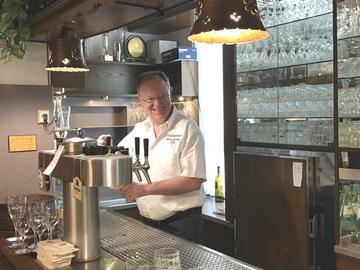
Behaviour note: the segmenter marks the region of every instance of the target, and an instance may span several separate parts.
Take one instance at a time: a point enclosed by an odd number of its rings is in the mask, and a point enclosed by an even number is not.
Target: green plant
[[[19,58],[21,59],[24,57],[26,49],[26,43],[30,38],[31,33],[31,29],[29,26],[29,0],[0,0],[0,60],[4,60],[6,62],[10,61],[15,58]]]

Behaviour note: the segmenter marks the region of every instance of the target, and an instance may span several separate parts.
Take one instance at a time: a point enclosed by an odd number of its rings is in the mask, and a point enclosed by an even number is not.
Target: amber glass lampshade
[[[188,38],[191,41],[207,43],[214,43],[231,44],[247,42],[263,39],[269,35],[262,23],[260,18],[256,0],[200,0],[196,9],[195,14],[196,19],[191,32]]]
[[[51,71],[64,72],[84,72],[89,70],[85,63],[80,39],[75,38],[74,33],[72,29],[66,29],[62,31],[62,32],[60,37],[52,39],[49,45],[50,49],[49,55],[48,64],[45,70]]]

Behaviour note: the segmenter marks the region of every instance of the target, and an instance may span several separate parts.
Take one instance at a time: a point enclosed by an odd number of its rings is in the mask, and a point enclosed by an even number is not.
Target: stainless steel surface
[[[72,182],[74,176],[79,176],[83,182],[83,185],[91,187],[95,187],[104,186],[109,187],[114,186],[114,187],[125,184],[130,183],[132,179],[132,161],[130,156],[119,154],[115,155],[99,155],[95,156],[75,155],[64,155],[60,158],[58,163],[51,176],[58,178],[64,181],[68,181]],[[56,151],[39,151],[39,167],[42,172],[45,169],[51,161]]]
[[[76,254],[75,261],[87,261],[99,258],[100,254],[100,228],[98,207],[99,209],[98,200],[98,189],[93,187],[87,187],[83,186],[81,189],[81,201],[75,198],[74,197],[74,185],[70,182],[64,182],[64,240],[73,243],[79,250]]]
[[[62,269],[60,270],[127,270],[126,264],[122,261],[113,255],[106,251],[102,249],[101,250],[101,256],[99,260],[96,260],[84,263],[80,263],[72,262],[72,264],[68,266],[60,268]],[[45,269],[46,269],[37,259],[36,261],[39,265]]]
[[[120,198],[118,199],[100,200],[99,203],[100,208],[104,208],[119,209],[123,209],[137,207],[136,202],[132,203],[128,203],[126,199],[127,198]]]
[[[100,213],[100,223],[101,247],[116,256],[123,261],[135,266],[137,260],[142,259],[152,261],[155,249],[162,247],[174,247],[180,251],[180,256],[182,269],[188,269],[200,266],[206,267],[206,269],[223,270],[230,270],[234,269],[245,270],[254,270],[259,268],[253,267],[247,264],[225,255],[209,249],[200,245],[195,244],[159,230],[150,227],[123,215],[107,210],[102,210]]]
[[[141,164],[139,159],[138,156],[136,160],[133,164],[132,169],[134,172],[139,182],[142,182],[142,178],[140,172],[141,171],[144,175],[148,184],[151,184],[151,180],[149,175],[148,172],[148,171],[150,167],[149,163],[147,159],[145,160],[144,164]]]
[[[95,187],[110,187],[128,184],[132,182],[132,170],[131,159],[128,155],[117,154],[115,155],[107,155],[87,156],[83,155],[78,157],[80,168],[80,177],[84,182],[86,186]]]
[[[65,240],[74,244],[79,250],[76,254],[74,261],[85,262],[98,259],[100,255],[100,233],[99,216],[98,187],[117,187],[124,184],[130,183],[132,179],[132,161],[130,157],[121,154],[115,155],[90,156],[80,155],[64,155],[60,157],[51,175],[64,181],[63,189],[64,199],[64,236]],[[39,154],[39,165],[40,173],[45,169],[54,157],[55,151],[41,151]],[[82,138],[73,138],[69,142],[67,151],[77,152],[84,143],[93,143],[92,139],[90,140]],[[73,179],[81,184],[77,189],[81,190],[80,194],[76,197],[77,192],[73,183]]]
[[[80,154],[84,151],[82,151],[83,146],[88,145],[96,144],[96,140],[92,138],[87,137],[81,138],[83,137],[74,137],[67,139],[62,142],[62,143],[65,147],[64,148],[64,154],[73,154],[75,155]]]

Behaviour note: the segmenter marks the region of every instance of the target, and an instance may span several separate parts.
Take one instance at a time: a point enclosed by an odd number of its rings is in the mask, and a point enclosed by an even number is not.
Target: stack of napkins
[[[55,239],[57,240],[53,240],[41,241],[39,242],[36,250],[37,254],[37,258],[43,265],[49,269],[53,269],[65,266],[70,265],[71,259],[75,256],[73,253],[78,250],[74,245],[70,243],[65,241],[61,241],[60,239]]]

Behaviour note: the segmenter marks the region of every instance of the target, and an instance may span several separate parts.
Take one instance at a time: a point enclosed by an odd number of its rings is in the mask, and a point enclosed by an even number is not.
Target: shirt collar
[[[172,105],[172,111],[167,121],[160,126],[162,126],[166,125],[169,129],[174,123],[176,118],[179,113],[176,109],[175,106]],[[149,116],[148,116],[144,121],[145,126],[148,128],[152,128],[153,126],[152,122]]]

